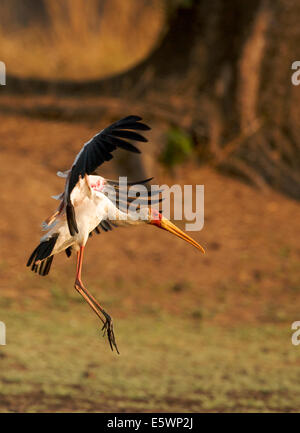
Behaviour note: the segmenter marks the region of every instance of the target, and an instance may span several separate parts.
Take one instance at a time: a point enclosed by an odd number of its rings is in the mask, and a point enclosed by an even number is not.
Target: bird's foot
[[[103,337],[105,337],[107,335],[110,346],[112,351],[113,351],[114,347],[119,355],[119,351],[116,342],[113,327],[113,322],[111,318],[106,312],[102,311],[102,315],[103,314],[105,318],[105,322],[102,328],[103,333]]]

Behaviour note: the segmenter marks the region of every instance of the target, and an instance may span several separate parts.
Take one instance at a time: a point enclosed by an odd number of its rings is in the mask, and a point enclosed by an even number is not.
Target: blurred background
[[[0,412],[32,412],[61,411],[130,412],[138,411],[175,412],[281,411],[298,412],[300,408],[300,348],[291,344],[291,324],[300,318],[300,249],[297,235],[299,231],[300,165],[300,89],[291,82],[291,63],[300,59],[300,4],[295,0],[255,0],[249,3],[233,0],[0,0],[0,58],[7,66],[7,85],[0,87],[1,210],[0,223],[0,318],[7,326],[7,346],[0,346]],[[86,252],[83,275],[87,286],[113,316],[120,357],[110,351],[107,341],[102,338],[99,323],[73,288],[76,261],[62,254],[55,259],[50,275],[46,279],[35,275],[25,267],[28,256],[39,241],[40,224],[57,206],[50,196],[63,191],[63,181],[55,176],[56,171],[68,169],[84,142],[111,122],[130,114],[140,115],[152,128],[148,143],[141,145],[142,155],[132,156],[120,151],[111,162],[102,167],[103,176],[128,175],[131,180],[155,175],[154,184],[205,184],[205,223],[202,232],[192,234],[207,250],[205,257],[190,246],[152,227],[114,230],[91,239]]]

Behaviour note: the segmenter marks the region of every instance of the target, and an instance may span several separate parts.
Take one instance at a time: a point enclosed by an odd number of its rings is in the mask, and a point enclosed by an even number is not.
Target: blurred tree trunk
[[[199,157],[208,159],[217,167],[243,177],[262,187],[268,184],[295,198],[300,198],[300,147],[299,143],[300,115],[300,89],[291,83],[291,63],[300,59],[300,2],[296,0],[253,0],[247,3],[236,0],[183,0],[176,2],[166,0],[168,24],[167,30],[149,57],[129,71],[107,79],[84,83],[50,83],[10,78],[10,85],[20,92],[31,88],[43,93],[48,90],[75,95],[86,94],[113,96],[123,98],[126,102],[138,101],[142,103],[148,119],[152,117],[163,118],[189,131],[195,139]]]
[[[199,156],[208,156],[215,166],[244,177],[262,188],[268,184],[295,198],[300,198],[300,145],[299,140],[300,116],[300,89],[291,83],[291,63],[300,58],[300,3],[296,0],[256,0],[249,2],[234,0],[195,1],[188,8],[180,7],[170,16],[169,30],[157,48],[145,62],[123,76],[123,80],[127,80],[128,88],[137,89],[139,98],[148,96],[153,102],[152,107],[154,113],[164,105],[166,111],[170,111],[170,119],[190,131],[198,144]]]
[[[270,185],[295,198],[300,198],[300,145],[299,141],[300,117],[300,89],[291,83],[291,63],[300,58],[300,3],[296,0],[253,0],[247,3],[236,0],[212,0],[200,1],[194,0],[186,7],[179,7],[170,13],[168,30],[155,50],[144,62],[121,76],[106,81],[106,91],[113,94],[129,94],[150,102],[150,110],[152,114],[164,115],[171,121],[191,132],[198,145],[199,157],[208,157],[215,166],[243,177],[261,187]]]

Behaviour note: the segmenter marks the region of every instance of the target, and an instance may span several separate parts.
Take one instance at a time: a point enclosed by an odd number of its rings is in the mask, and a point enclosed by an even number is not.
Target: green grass
[[[67,303],[68,308],[56,309],[52,304],[40,311],[22,310],[9,306],[0,306],[0,319],[7,324],[7,346],[0,346],[0,412],[16,411],[29,412],[60,411],[95,411],[100,412],[129,411],[182,411],[186,412],[229,411],[300,411],[300,346],[292,346],[290,324],[281,323],[230,327],[213,326],[197,317],[185,320],[162,313],[158,316],[150,311],[139,317],[115,317],[116,335],[121,355],[111,352],[107,341],[102,338],[98,321],[83,303]]]

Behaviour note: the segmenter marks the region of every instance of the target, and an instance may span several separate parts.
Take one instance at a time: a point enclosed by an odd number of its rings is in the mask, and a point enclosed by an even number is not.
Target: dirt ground
[[[10,333],[9,344],[0,348],[0,361],[5,368],[0,375],[0,411],[107,411],[124,410],[247,411],[251,410],[300,411],[300,388],[289,389],[300,365],[300,349],[290,343],[291,323],[300,319],[300,248],[299,244],[300,204],[274,192],[263,192],[232,178],[216,173],[213,169],[188,162],[172,176],[159,168],[154,170],[157,184],[205,184],[205,222],[203,230],[191,235],[207,249],[205,257],[189,245],[154,227],[120,228],[91,239],[87,246],[82,278],[112,315],[120,330],[119,343],[125,353],[121,362],[127,376],[123,378],[105,342],[96,340],[103,361],[106,378],[102,389],[105,394],[114,383],[112,371],[118,376],[118,392],[100,406],[95,403],[100,391],[90,384],[98,378],[97,367],[88,368],[87,354],[70,367],[74,375],[67,384],[68,364],[73,361],[71,347],[79,351],[74,333],[79,333],[81,348],[87,342],[91,359],[95,356],[92,347],[95,335],[85,335],[95,327],[96,319],[88,318],[84,326],[79,325],[89,313],[73,289],[75,261],[62,254],[55,258],[52,271],[46,279],[33,274],[25,267],[27,258],[39,240],[41,222],[54,210],[56,203],[49,197],[62,191],[63,182],[54,173],[68,168],[82,144],[112,119],[79,123],[2,114],[0,125],[1,175],[0,256],[0,319],[6,323],[8,331],[34,333],[36,345]],[[151,380],[160,370],[167,349],[171,360],[163,391],[151,389]],[[174,385],[176,367],[184,361],[185,339],[191,346],[187,349],[190,359],[187,363],[188,371],[180,370],[179,388]],[[211,368],[211,375],[215,364],[219,366],[218,378],[213,391],[201,372]],[[59,383],[59,372],[54,386],[63,388],[51,395],[51,382],[62,359],[64,363],[64,376]],[[141,369],[142,364],[150,382],[135,383],[134,368]],[[265,395],[274,397],[271,382],[282,385],[280,397],[273,403]],[[271,351],[273,358],[269,358],[270,381],[263,378],[268,375],[262,350]],[[140,147],[145,153],[153,154],[162,143],[156,142]],[[41,352],[49,344],[49,360],[42,356],[34,372],[30,370]],[[102,168],[104,175],[116,177],[114,164]],[[255,387],[243,382],[242,377],[248,374],[252,379],[259,375]],[[200,375],[197,398],[187,396]],[[56,348],[57,334],[62,339],[68,353]],[[230,365],[241,380],[237,386],[230,371]],[[271,337],[271,346],[266,348],[263,342],[266,335]],[[75,371],[77,363],[83,377],[79,380]],[[72,335],[68,336],[68,326],[73,320],[75,324],[71,331]],[[69,399],[70,388],[64,389],[73,385],[74,399]],[[178,343],[172,329],[183,339]],[[196,339],[201,329],[201,347]],[[153,365],[149,365],[150,353],[153,357]],[[245,347],[244,336],[251,344]],[[261,401],[261,405],[255,408],[255,401]],[[281,367],[280,373],[270,370]],[[58,324],[53,329],[52,318]],[[142,369],[135,378],[142,377]],[[23,318],[28,329],[24,331]],[[155,329],[150,336],[151,325]]]

